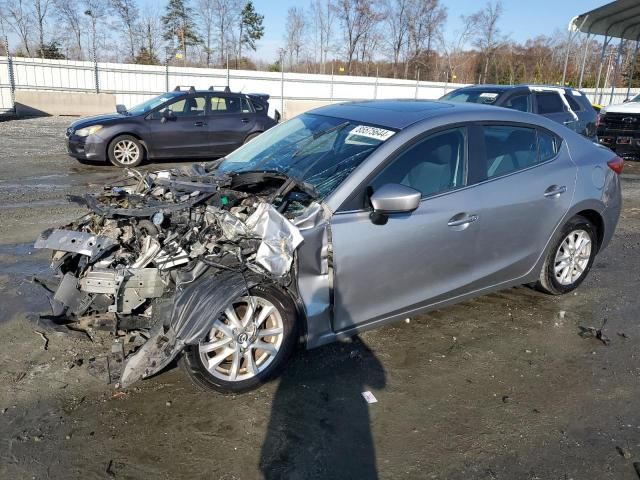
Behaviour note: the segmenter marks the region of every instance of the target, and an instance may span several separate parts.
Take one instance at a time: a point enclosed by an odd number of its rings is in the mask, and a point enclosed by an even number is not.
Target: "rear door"
[[[534,267],[557,226],[563,219],[571,204],[575,186],[577,168],[569,157],[565,144],[551,132],[524,124],[496,124],[482,126],[484,143],[479,152],[480,163],[472,167],[472,178],[480,200],[477,208],[479,231],[477,265],[480,281],[477,288],[495,285],[522,277]]]
[[[207,128],[206,105],[206,99],[204,95],[187,95],[152,113],[147,119],[152,139],[150,146],[154,156],[164,158],[192,156],[206,156],[209,146],[209,134]],[[171,119],[163,122],[162,120],[165,110],[171,111]]]
[[[244,95],[222,94],[212,94],[209,98],[208,128],[210,145],[213,152],[219,154],[227,154],[234,150],[241,145],[249,134],[255,130],[256,114],[253,108]]]
[[[576,123],[577,117],[569,111],[568,105],[559,92],[555,91],[537,91],[535,94],[537,108],[536,112],[556,122],[564,125],[576,131]]]

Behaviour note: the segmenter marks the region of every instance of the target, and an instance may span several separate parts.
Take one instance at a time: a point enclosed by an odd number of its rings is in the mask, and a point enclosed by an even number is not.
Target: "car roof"
[[[394,129],[402,129],[416,122],[432,116],[440,111],[455,108],[453,104],[433,100],[392,99],[388,100],[381,100],[359,101],[333,104],[315,109],[307,113],[330,116],[363,123],[373,124]]]
[[[453,115],[457,117],[466,113],[472,113],[485,112],[490,109],[506,118],[511,114],[511,110],[498,107],[468,103],[462,103],[433,100],[422,100],[401,99],[397,100],[376,100],[351,102],[334,104],[310,110],[306,113],[342,118],[350,121],[376,125],[382,127],[400,130],[423,120]],[[531,114],[524,114],[533,116],[530,118],[538,117]]]

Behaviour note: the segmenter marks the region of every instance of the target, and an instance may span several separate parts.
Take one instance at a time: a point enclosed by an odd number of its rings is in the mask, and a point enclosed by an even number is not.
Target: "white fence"
[[[0,112],[11,111],[14,107],[12,93],[16,89],[31,90],[110,93],[116,95],[116,101],[129,107],[180,85],[205,89],[210,86],[221,87],[228,85],[235,91],[266,93],[271,96],[271,106],[284,113],[283,100],[310,100],[341,101],[367,99],[404,98],[435,99],[463,84],[457,84],[381,78],[338,75],[324,75],[197,68],[154,66],[131,64],[98,63],[97,67],[91,62],[12,57],[0,57]],[[627,88],[616,88],[614,92],[609,88],[600,89],[596,94],[595,89],[583,89],[592,102],[605,104],[620,103],[627,97]],[[640,93],[640,89],[631,89],[630,97]]]
[[[116,101],[129,107],[173,88],[177,85],[206,89],[210,86],[221,88],[227,85],[234,91],[241,91],[249,93],[266,93],[270,95],[272,108],[277,108],[283,113],[283,100],[317,100],[340,101],[365,99],[408,98],[435,99],[462,85],[454,84],[394,79],[337,75],[324,75],[197,68],[154,66],[131,64],[97,63],[97,85],[96,84],[96,69],[92,62],[22,58],[12,57],[13,88],[31,90],[112,93],[116,95]],[[12,82],[10,76],[8,57],[0,57],[0,110],[13,109],[11,94]]]

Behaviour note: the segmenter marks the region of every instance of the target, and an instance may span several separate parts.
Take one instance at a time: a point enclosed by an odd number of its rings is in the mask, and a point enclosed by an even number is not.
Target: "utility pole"
[[[92,32],[92,55],[93,57],[94,69],[95,89],[96,93],[100,93],[99,84],[99,79],[97,59],[96,29],[97,19],[94,13],[90,10],[86,10],[85,15],[89,16],[91,20]]]

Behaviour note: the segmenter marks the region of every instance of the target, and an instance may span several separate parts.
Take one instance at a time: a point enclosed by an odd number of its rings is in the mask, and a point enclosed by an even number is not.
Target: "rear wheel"
[[[117,137],[109,144],[108,151],[109,160],[117,167],[135,167],[141,164],[144,158],[144,149],[139,140],[131,135],[122,135]]]
[[[549,251],[536,286],[538,289],[550,294],[557,295],[567,293],[578,287],[585,279],[593,263],[597,250],[597,238],[595,226],[587,219],[577,215],[567,223],[556,237],[552,247]]]
[[[260,135],[263,132],[257,132],[249,135],[248,135],[243,143],[243,145],[249,142]]]
[[[212,323],[211,329],[203,340],[197,345],[187,347],[181,362],[183,368],[195,385],[203,389],[216,391],[227,394],[244,392],[255,388],[277,375],[293,351],[296,341],[296,310],[290,298],[278,288],[258,286],[251,290],[251,296],[243,296],[236,299]]]

